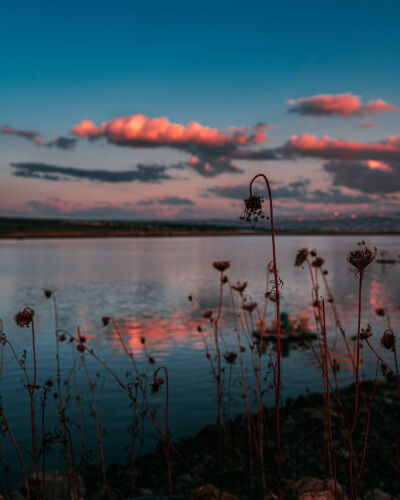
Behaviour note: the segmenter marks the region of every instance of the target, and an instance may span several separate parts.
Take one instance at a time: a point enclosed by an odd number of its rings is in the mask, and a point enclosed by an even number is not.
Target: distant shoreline
[[[207,230],[205,231],[154,231],[150,232],[138,231],[133,231],[119,232],[115,231],[95,232],[51,232],[35,233],[31,232],[23,233],[6,233],[0,234],[0,240],[48,239],[90,239],[113,238],[128,238],[187,237],[196,237],[203,236],[207,237],[240,236],[266,236],[271,232],[258,230],[259,231],[223,231],[213,231]],[[400,231],[373,231],[369,232],[361,231],[281,231],[277,230],[276,234],[280,236],[400,236]]]

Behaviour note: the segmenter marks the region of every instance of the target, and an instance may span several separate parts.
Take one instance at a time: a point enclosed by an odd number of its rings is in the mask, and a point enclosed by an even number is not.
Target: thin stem
[[[281,380],[281,337],[280,314],[280,293],[279,288],[280,284],[278,275],[275,240],[274,219],[273,210],[272,195],[269,182],[267,178],[264,174],[258,174],[251,180],[250,187],[250,195],[252,198],[252,186],[255,180],[260,177],[264,179],[268,191],[269,201],[269,206],[271,226],[271,238],[272,242],[274,282],[276,302],[276,324],[277,346],[277,369],[276,380],[275,403],[276,438],[277,458],[277,491],[278,499],[280,500],[281,496],[281,455],[280,432],[280,402]]]

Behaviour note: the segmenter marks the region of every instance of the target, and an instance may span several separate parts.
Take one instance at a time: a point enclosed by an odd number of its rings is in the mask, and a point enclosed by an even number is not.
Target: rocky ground
[[[171,451],[172,493],[175,498],[198,500],[218,499],[223,500],[256,500],[264,498],[259,471],[255,471],[251,479],[251,471],[246,418],[238,417],[227,427],[223,441],[224,450],[220,457],[218,451],[218,428],[214,425],[206,426],[195,436],[183,439],[175,444],[187,463],[180,460],[175,453]],[[330,478],[326,440],[324,436],[323,411],[323,397],[317,394],[310,394],[286,401],[281,410],[282,474],[282,487],[283,497],[288,500],[299,498],[303,500],[334,498],[334,483]],[[370,428],[364,469],[360,479],[359,497],[368,500],[387,500],[400,497],[400,462],[399,445],[400,400],[395,383],[379,382],[371,408]],[[131,498],[131,467],[124,465],[112,465],[108,467],[107,474],[111,490],[107,490],[102,483],[99,467],[93,464],[87,464],[80,469],[80,497],[86,500],[100,500],[107,498]],[[164,446],[161,442],[155,454],[136,459],[135,465],[134,498],[168,495],[168,480]],[[337,492],[342,491],[343,495],[349,492],[349,447],[343,427],[343,413],[332,397],[332,420],[334,453],[338,483]],[[276,469],[274,423],[274,408],[266,408],[264,416],[265,441],[264,454],[264,468],[266,472],[266,492],[276,492]],[[71,498],[66,492],[69,488],[66,476],[48,474],[46,499]],[[360,415],[354,439],[358,466],[362,461],[367,423],[367,408],[361,403]],[[351,417],[353,410],[354,386],[341,391],[345,413]],[[363,382],[363,401],[367,403],[372,390],[372,382]],[[21,493],[11,498],[22,500],[25,496]],[[221,492],[227,492],[233,496],[221,496]],[[199,488],[198,493],[192,493]]]

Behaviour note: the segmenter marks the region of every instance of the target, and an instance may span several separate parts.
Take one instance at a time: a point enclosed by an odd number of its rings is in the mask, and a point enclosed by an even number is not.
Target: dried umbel
[[[251,313],[252,312],[256,309],[258,305],[257,302],[250,301],[248,302],[247,302],[242,305],[242,309]]]
[[[294,266],[299,267],[303,265],[303,264],[306,260],[309,252],[307,248],[302,248],[300,249],[299,249],[296,255],[295,262]]]
[[[316,256],[312,262],[311,265],[316,268],[318,268],[322,267],[325,262],[325,260],[321,257]]]
[[[223,272],[227,270],[230,266],[230,261],[216,261],[214,262],[213,263],[213,267],[217,270],[221,272]]]
[[[26,307],[22,312],[18,312],[15,316],[15,321],[18,326],[23,327],[29,327],[33,320],[34,314],[34,310],[29,307]]]
[[[372,336],[372,330],[371,325],[366,325],[368,326],[364,329],[361,329],[360,338],[360,339],[365,340]]]
[[[209,319],[212,317],[213,311],[210,309],[205,309],[203,313],[203,317]]]
[[[361,274],[364,272],[368,265],[372,263],[376,256],[377,250],[375,247],[371,249],[369,247],[368,248],[363,240],[362,242],[358,243],[359,248],[350,252],[347,257],[347,261],[352,265],[356,274]]]
[[[240,216],[240,220],[243,220],[247,222],[256,222],[261,219],[265,219],[266,217],[262,209],[262,204],[264,203],[264,199],[258,195],[250,195],[248,199],[244,199],[245,208]]]
[[[226,352],[224,355],[224,357],[228,364],[234,364],[237,358],[237,353],[233,351],[229,351],[231,352]]]
[[[390,330],[386,330],[388,331],[385,331],[382,337],[380,342],[382,347],[386,349],[391,350],[393,353],[395,350],[395,337],[392,331]]]
[[[236,291],[242,294],[247,287],[247,282],[236,282],[236,284],[232,285],[231,288]]]
[[[160,387],[164,384],[164,380],[156,376],[153,377],[153,382],[151,386],[151,390],[152,394],[153,394],[157,393],[160,389]]]

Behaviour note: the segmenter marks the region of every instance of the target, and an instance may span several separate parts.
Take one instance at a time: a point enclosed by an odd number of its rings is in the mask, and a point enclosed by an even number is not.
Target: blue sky
[[[266,144],[253,147],[275,149],[287,143],[291,136],[312,135],[361,143],[379,143],[399,134],[399,112],[393,111],[368,114],[362,110],[350,116],[325,111],[308,114],[302,109],[289,113],[288,99],[310,99],[319,95],[339,96],[348,93],[360,97],[361,107],[380,98],[396,109],[400,104],[398,82],[400,77],[398,24],[400,5],[396,2],[365,3],[361,2],[217,2],[79,2],[59,3],[43,1],[38,3],[24,2],[3,5],[0,32],[2,51],[0,109],[0,125],[21,131],[31,130],[40,132],[40,141],[50,141],[58,137],[72,137],[70,130],[86,118],[97,124],[141,113],[149,118],[166,117],[172,123],[187,125],[191,120],[220,131],[232,126],[252,127],[261,122],[269,125]],[[236,214],[236,199],[225,196],[223,188],[243,185],[258,171],[267,172],[277,187],[288,186],[290,194],[277,199],[283,214],[319,211],[333,212],[392,211],[397,209],[399,192],[386,187],[400,181],[399,165],[400,157],[373,152],[370,160],[383,162],[385,166],[366,169],[366,185],[355,191],[351,175],[352,169],[360,175],[362,163],[370,159],[364,156],[350,158],[346,152],[322,157],[312,154],[284,154],[278,161],[231,158],[238,171],[215,171],[215,175],[204,175],[184,165],[192,154],[192,149],[185,146],[131,144],[125,147],[107,135],[94,142],[80,136],[73,148],[40,147],[32,140],[6,130],[0,137],[1,158],[0,181],[8,193],[0,203],[0,213],[57,216],[152,218],[208,217],[216,213],[225,218]],[[138,164],[167,166],[180,164],[180,169],[168,171],[169,180],[113,182],[62,173],[58,167],[114,171],[135,170]],[[33,174],[25,164],[56,166],[52,180],[36,167]],[[180,197],[192,203],[170,205],[162,201],[172,197]],[[316,190],[333,195],[321,206]],[[371,191],[372,175],[381,176],[376,183],[383,186],[375,192]],[[355,199],[342,204],[338,191]],[[371,128],[359,127],[360,123],[372,123]],[[154,203],[138,206],[145,199]],[[334,161],[336,165],[326,168],[328,161]],[[292,185],[302,181],[301,188]]]

